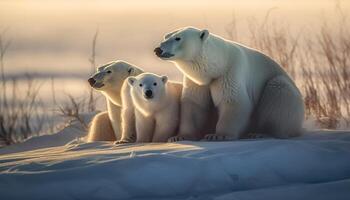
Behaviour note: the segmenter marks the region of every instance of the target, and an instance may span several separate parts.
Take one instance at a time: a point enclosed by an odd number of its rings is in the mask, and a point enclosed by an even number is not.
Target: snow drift
[[[189,142],[158,144],[142,144],[116,145],[106,142],[84,143],[76,139],[63,146],[53,145],[54,147],[37,148],[33,150],[0,155],[0,199],[192,199],[232,199],[285,199],[350,199],[350,132],[332,131],[310,132],[302,137],[286,140],[271,139],[245,140],[230,142]]]

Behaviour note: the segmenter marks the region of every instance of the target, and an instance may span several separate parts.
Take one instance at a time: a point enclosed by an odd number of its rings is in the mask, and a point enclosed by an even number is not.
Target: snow
[[[70,120],[67,124],[62,130],[56,133],[52,134],[41,135],[40,137],[36,136],[31,137],[21,143],[14,144],[5,148],[0,148],[0,155],[5,154],[31,150],[49,147],[53,147],[60,146],[64,145],[74,140],[78,140],[82,139],[86,136],[86,132],[83,127],[81,123],[75,120]],[[90,114],[85,114],[81,116],[85,123],[88,124],[96,113],[88,113]]]
[[[344,131],[312,131],[301,137],[287,140],[271,139],[242,140],[230,142],[196,142],[132,144],[115,145],[109,142],[85,143],[81,140],[74,139],[77,135],[70,137],[71,141],[64,145],[56,138],[63,138],[67,139],[66,134],[73,129],[66,129],[55,135],[37,137],[35,142],[30,143],[35,147],[30,150],[29,145],[25,143],[16,146],[17,151],[6,152],[6,148],[0,150],[0,199],[173,199],[204,200],[215,199],[219,200],[234,199],[245,200],[268,199],[350,199],[350,132]],[[40,144],[50,142],[51,147]]]

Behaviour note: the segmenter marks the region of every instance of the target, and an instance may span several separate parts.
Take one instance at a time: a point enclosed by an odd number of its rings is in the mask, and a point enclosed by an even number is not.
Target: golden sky
[[[88,58],[90,53],[91,38],[98,27],[99,35],[97,46],[97,62],[101,64],[116,59],[123,59],[160,73],[174,73],[179,76],[175,68],[171,64],[159,61],[153,54],[153,49],[165,33],[177,28],[185,26],[195,26],[201,28],[206,28],[213,32],[222,36],[226,36],[225,28],[230,22],[234,13],[237,19],[240,34],[244,36],[247,29],[247,21],[253,17],[257,19],[262,19],[269,9],[273,8],[272,18],[281,23],[290,25],[292,31],[305,27],[312,30],[322,22],[321,18],[331,19],[334,15],[336,1],[332,0],[197,0],[178,0],[174,1],[160,0],[85,0],[0,0],[0,31],[6,27],[10,28],[6,36],[13,41],[6,58],[7,72],[11,73],[26,72],[80,72],[89,70]],[[339,2],[345,12],[350,11],[350,1],[344,0]]]

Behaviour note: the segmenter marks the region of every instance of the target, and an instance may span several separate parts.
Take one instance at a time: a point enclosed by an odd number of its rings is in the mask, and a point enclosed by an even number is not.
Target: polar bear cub
[[[182,88],[182,84],[168,81],[168,76],[161,76],[151,73],[143,73],[135,77],[130,77],[126,80],[130,86],[130,91],[132,103],[134,104],[135,110],[136,140],[136,142],[166,142],[168,139],[176,134],[179,122],[180,108],[180,101]],[[122,131],[122,141],[127,141],[133,138],[127,131]],[[134,123],[133,121],[123,120],[123,123],[130,124]]]

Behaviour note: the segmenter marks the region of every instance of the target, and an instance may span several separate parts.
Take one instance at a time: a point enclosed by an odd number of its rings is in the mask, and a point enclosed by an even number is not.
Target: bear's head
[[[97,72],[91,76],[88,80],[90,86],[97,90],[102,91],[107,91],[111,90],[120,91],[121,88],[125,79],[130,76],[139,75],[137,74],[143,73],[141,69],[135,66],[124,61],[113,61],[113,62],[103,65],[97,69]]]
[[[110,99],[113,103],[117,105],[121,105],[121,92],[124,80],[130,76],[135,76],[142,73],[143,70],[131,64],[124,61],[113,61],[98,68],[96,73],[91,76],[88,80],[91,87],[101,92]]]
[[[216,65],[209,64],[208,61],[212,62],[218,60],[214,57],[213,59],[212,57],[208,58],[208,47],[210,34],[208,30],[201,30],[196,28],[190,27],[186,27],[172,32],[167,34],[164,38],[159,47],[157,47],[154,51],[157,56],[162,59],[174,62],[180,71],[194,82],[199,85],[208,85],[217,74],[216,69]]]
[[[145,109],[145,107],[156,106],[161,103],[163,97],[166,96],[166,85],[168,80],[168,76],[159,76],[155,74],[151,73],[143,73],[135,77],[133,76],[132,76],[127,79],[129,86],[130,84],[131,90],[131,95],[138,108]]]
[[[160,46],[154,49],[155,54],[160,58],[164,60],[177,61],[175,60],[193,61],[197,56],[201,54],[202,50],[203,42],[208,38],[209,34],[208,30],[200,30],[196,28],[192,27],[186,27],[172,32],[165,35],[164,39],[161,43]]]

